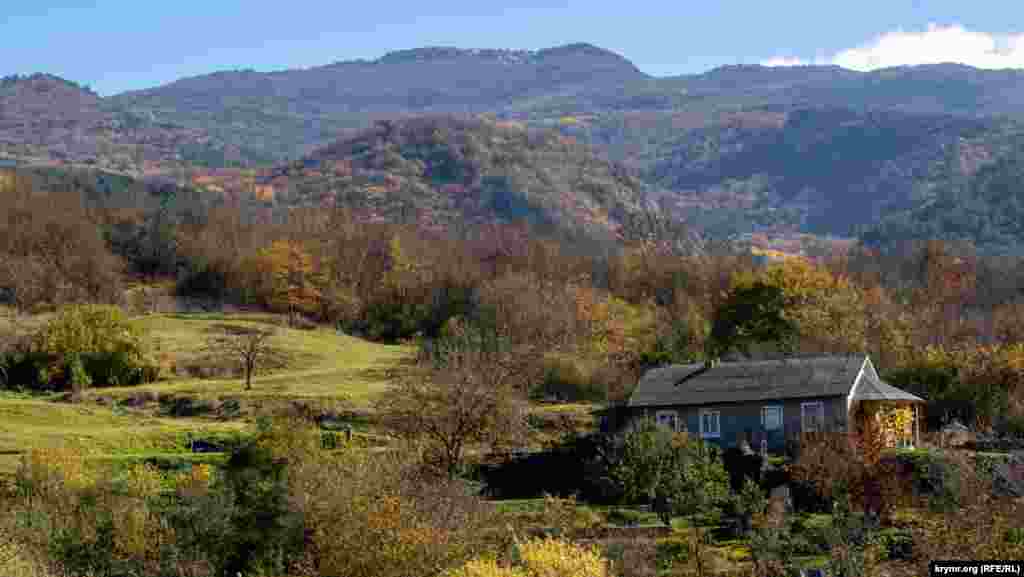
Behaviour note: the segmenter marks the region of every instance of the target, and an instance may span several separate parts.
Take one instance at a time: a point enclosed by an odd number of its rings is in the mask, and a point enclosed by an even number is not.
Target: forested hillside
[[[85,87],[49,74],[35,74],[30,76],[11,76],[0,79],[0,157],[13,157],[36,162],[98,165],[111,170],[138,172],[150,168],[174,166],[199,156],[211,158],[219,154],[221,162],[232,159],[232,152],[210,138],[202,128],[187,129],[173,122],[155,121],[150,114],[137,114],[115,107]]]
[[[410,218],[409,209],[424,210],[427,218],[450,225],[453,213],[473,223],[527,216],[536,224],[564,223],[566,213],[581,217],[580,228],[613,228],[632,202],[606,190],[592,196],[582,178],[544,168],[536,179],[534,165],[575,163],[582,149],[575,144],[537,143],[541,150],[511,171],[487,160],[466,174],[414,177],[423,170],[408,164],[421,153],[397,150],[388,165],[385,141],[364,161],[355,150],[329,160],[353,160],[359,175],[298,177],[306,168],[280,168],[299,159],[316,162],[320,149],[338,141],[360,142],[377,121],[402,123],[420,115],[455,114],[471,125],[482,117],[528,128],[556,128],[597,155],[620,163],[645,184],[648,197],[693,230],[719,239],[750,233],[854,236],[863,232],[873,245],[938,236],[973,240],[987,252],[1008,252],[1021,242],[1019,231],[999,219],[1004,207],[987,189],[985,165],[1002,174],[1014,170],[1013,142],[1022,131],[1024,73],[1017,70],[981,70],[953,64],[901,67],[859,73],[834,66],[726,66],[701,74],[659,78],[647,76],[619,54],[579,42],[538,51],[430,47],[395,51],[376,59],[337,62],[323,66],[266,73],[246,70],[216,72],[103,99],[73,84],[45,75],[6,79],[0,92],[0,155],[77,164],[84,161],[126,173],[159,172],[182,180],[183,168],[211,170],[227,166],[270,171],[291,181],[285,194],[303,199],[344,194],[380,218]],[[365,186],[361,179],[381,179],[384,170],[395,176],[383,187]]]
[[[523,125],[450,117],[427,117],[409,120],[378,122],[374,127],[354,137],[333,143],[274,173],[269,182],[274,188],[275,199],[290,205],[309,204],[347,207],[371,220],[394,222],[417,221],[422,225],[469,230],[492,223],[527,221],[538,234],[580,235],[611,240],[621,236],[624,222],[650,209],[643,182],[621,166],[596,157],[588,147],[551,130],[528,129]]]

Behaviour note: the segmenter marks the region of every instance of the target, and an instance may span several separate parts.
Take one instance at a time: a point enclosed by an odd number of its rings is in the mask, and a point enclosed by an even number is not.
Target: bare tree
[[[467,449],[475,445],[506,446],[523,436],[525,420],[524,404],[514,364],[494,355],[468,350],[449,352],[443,365],[422,365],[419,370],[403,375],[378,403],[392,430],[405,439],[425,443],[425,458],[453,478],[461,467]]]
[[[219,324],[210,329],[215,333],[207,339],[206,350],[211,354],[233,358],[241,364],[245,377],[245,390],[251,390],[251,380],[254,373],[264,367],[279,365],[287,359],[286,352],[274,343],[275,329],[266,327],[253,327]]]

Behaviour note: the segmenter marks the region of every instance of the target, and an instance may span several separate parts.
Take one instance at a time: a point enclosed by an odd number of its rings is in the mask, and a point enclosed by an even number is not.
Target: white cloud
[[[767,66],[788,66],[812,64],[835,64],[849,69],[865,71],[894,66],[947,63],[958,63],[986,69],[1024,68],[1024,34],[999,35],[969,30],[959,25],[940,26],[931,23],[925,31],[910,31],[898,30],[885,33],[859,46],[841,51],[828,58],[818,58],[813,61],[792,57],[774,57],[761,63]]]

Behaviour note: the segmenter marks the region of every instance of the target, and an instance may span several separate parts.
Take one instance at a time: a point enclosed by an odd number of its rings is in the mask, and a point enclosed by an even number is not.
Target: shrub
[[[650,504],[667,526],[672,516],[701,514],[714,518],[729,501],[728,475],[723,465],[717,449],[698,440],[691,440],[682,434],[674,434],[647,422],[641,427],[626,434],[619,454],[610,465],[609,475],[619,486],[628,502]]]
[[[760,484],[763,459],[760,455],[755,454],[749,455],[743,453],[740,449],[734,448],[729,448],[723,452],[723,462],[725,467],[729,474],[730,486],[733,492],[738,493],[742,491],[746,480],[750,480]]]
[[[886,459],[901,465],[901,469],[909,473],[914,496],[927,499],[933,508],[954,510],[959,506],[960,492],[960,473],[959,466],[944,457],[942,453],[931,451],[901,451]]]
[[[526,575],[520,568],[500,565],[496,559],[492,558],[482,558],[468,561],[463,566],[445,573],[443,577],[526,577]]]
[[[608,564],[596,547],[583,547],[558,539],[534,539],[518,545],[518,556],[525,575],[529,577],[608,577]]]
[[[113,385],[135,385],[158,377],[159,365],[149,354],[145,341],[145,335],[129,322],[118,307],[100,305],[73,305],[62,308],[33,338],[33,363],[38,364],[46,359],[42,372],[36,379],[30,372],[25,375],[33,382],[19,383],[23,386],[41,385],[48,387],[80,389],[94,384]]]
[[[883,556],[890,560],[908,560],[912,558],[913,554],[913,534],[907,529],[889,528],[879,532],[877,536],[877,542],[879,545]]]
[[[214,412],[214,407],[212,402],[188,397],[171,397],[167,395],[160,397],[159,401],[162,414],[172,417],[193,417],[208,414]]]
[[[1005,418],[1000,428],[1002,433],[1009,436],[1020,438],[1024,438],[1024,415],[1013,415]]]
[[[606,400],[607,394],[607,389],[603,384],[596,381],[593,369],[578,359],[561,357],[550,357],[544,360],[544,374],[543,381],[531,392],[535,398],[541,398],[554,397],[560,400],[573,402],[582,401],[589,401],[598,402]]]
[[[59,388],[59,384],[48,380],[48,368],[51,363],[51,356],[37,351],[16,352],[0,353],[0,374],[3,378],[0,382],[0,386],[9,389],[52,390]]]
[[[671,571],[687,562],[690,556],[690,544],[686,541],[679,538],[670,538],[657,541],[656,546],[656,560],[658,571]]]
[[[643,514],[637,511],[629,509],[616,508],[611,510],[610,510],[607,516],[608,522],[620,526],[632,526],[639,525],[643,519]]]

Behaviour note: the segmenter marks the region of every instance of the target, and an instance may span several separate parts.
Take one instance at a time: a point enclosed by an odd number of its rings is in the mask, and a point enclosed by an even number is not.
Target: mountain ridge
[[[864,72],[831,65],[775,67],[752,64],[722,66],[702,73],[661,77],[645,74],[623,55],[581,42],[535,50],[485,49],[433,46],[394,50],[372,60],[348,60],[308,68],[261,72],[250,69],[219,71],[107,97],[79,94],[84,106],[59,106],[28,89],[0,108],[0,143],[32,143],[29,149],[68,157],[69,142],[85,142],[73,153],[109,158],[97,143],[114,142],[119,163],[130,164],[125,151],[148,141],[158,164],[221,166],[280,163],[302,158],[352,132],[371,128],[379,121],[435,115],[479,116],[557,131],[588,146],[598,156],[621,163],[645,178],[645,185],[680,217],[698,227],[723,234],[770,229],[846,234],[887,217],[886,231],[906,230],[891,225],[893,215],[914,220],[939,218],[914,204],[970,198],[976,214],[993,215],[986,207],[1005,198],[979,188],[969,196],[956,192],[986,166],[1008,158],[1012,136],[1024,132],[1024,69],[984,70],[958,64],[903,66]],[[18,80],[0,84],[0,100],[10,87],[32,82]],[[70,84],[53,81],[57,94],[73,90]],[[916,224],[911,231],[933,230]],[[980,231],[984,222],[966,228]]]

